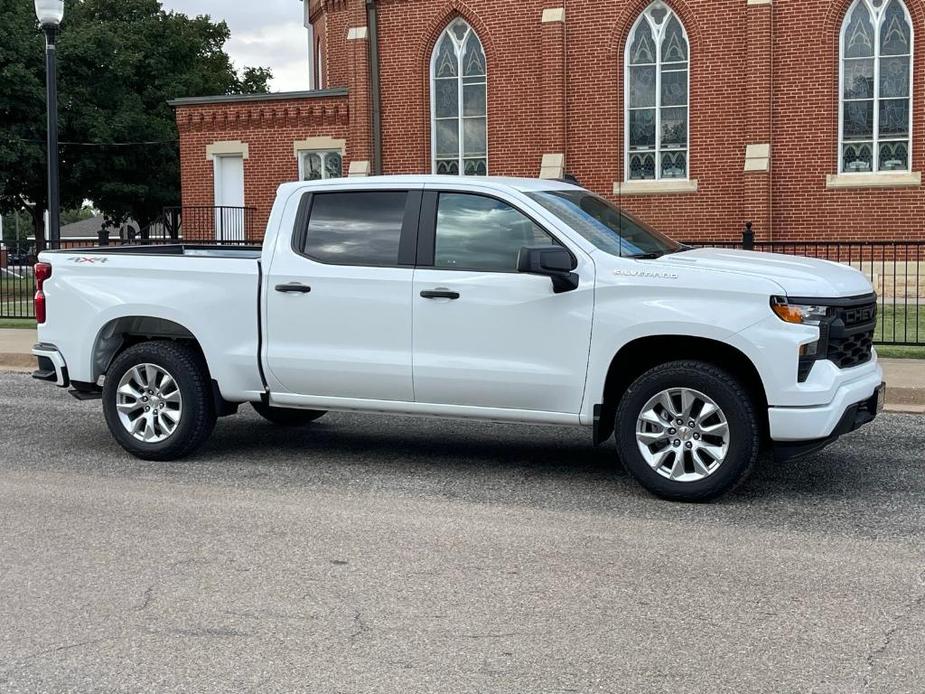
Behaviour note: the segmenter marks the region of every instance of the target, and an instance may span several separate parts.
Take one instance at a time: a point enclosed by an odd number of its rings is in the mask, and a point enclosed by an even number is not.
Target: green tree
[[[230,35],[227,25],[204,16],[192,17],[164,10],[158,0],[68,0],[58,40],[59,107],[62,208],[79,208],[83,199],[91,199],[113,225],[132,217],[142,226],[155,219],[163,207],[179,202],[179,154],[173,109],[167,103],[170,99],[199,95],[266,92],[270,73],[266,68],[247,68],[237,73],[223,47]],[[45,148],[44,40],[33,16],[32,4],[23,0],[0,0],[4,36],[0,51],[0,210],[29,209],[40,248],[44,246],[43,210],[46,205]]]

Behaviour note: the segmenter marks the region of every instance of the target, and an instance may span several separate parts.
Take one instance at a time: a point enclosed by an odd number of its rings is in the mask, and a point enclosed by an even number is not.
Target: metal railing
[[[34,276],[33,267],[35,263],[35,256],[29,246],[16,244],[8,248],[0,249],[0,318],[29,319],[34,317],[33,299],[34,295]]]
[[[252,243],[262,235],[255,227],[256,208],[250,207],[208,206],[184,206],[165,208],[157,230],[160,237],[174,240],[181,238],[188,243],[205,243],[238,244]]]
[[[756,241],[748,224],[738,240],[690,241],[691,246],[754,250],[823,259],[854,267],[867,276],[878,295],[878,322],[875,335],[877,344],[925,346],[925,241]],[[166,208],[160,219],[138,231],[127,229],[120,241],[112,241],[102,235],[98,243],[63,241],[61,247],[118,244],[193,243],[199,245],[241,245],[259,243],[260,232],[254,228],[255,209],[251,208],[186,206]],[[0,252],[0,318],[33,318],[33,266],[35,262],[34,246],[22,244]]]

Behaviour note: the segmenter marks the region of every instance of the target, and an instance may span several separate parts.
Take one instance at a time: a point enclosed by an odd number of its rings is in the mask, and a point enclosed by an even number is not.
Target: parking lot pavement
[[[0,375],[0,692],[29,691],[600,692],[922,692],[925,686],[925,417],[887,415],[814,458],[782,465],[766,462],[740,491],[713,505],[673,505],[645,495],[616,463],[612,444],[595,450],[583,430],[332,414],[303,430],[278,430],[249,412],[221,421],[209,446],[196,458],[176,463],[147,463],[128,457],[110,439],[98,407],[19,375]]]

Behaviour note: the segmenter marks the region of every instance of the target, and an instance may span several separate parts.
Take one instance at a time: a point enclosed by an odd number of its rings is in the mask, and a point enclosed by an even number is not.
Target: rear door
[[[517,200],[463,190],[426,191],[422,207],[418,263],[414,276],[413,307],[415,399],[419,402],[577,414],[580,410],[586,375],[592,323],[594,269],[591,260],[579,250],[572,249],[580,279],[577,290],[556,294],[548,277],[517,273],[516,258],[522,246],[565,245],[517,206]]]
[[[280,239],[266,281],[267,377],[276,402],[299,404],[304,397],[412,401],[412,361],[411,288],[421,190],[406,189],[319,187],[317,192],[305,193],[300,202],[290,248]]]

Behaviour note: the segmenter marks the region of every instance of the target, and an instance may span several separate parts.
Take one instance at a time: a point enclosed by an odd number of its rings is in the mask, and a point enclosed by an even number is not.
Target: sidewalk
[[[31,352],[32,346],[37,343],[36,331],[28,329],[0,329],[0,371],[33,371],[36,367],[36,361]]]
[[[915,412],[925,414],[925,360],[907,359],[881,359],[888,385],[887,396],[887,408],[892,411]],[[0,371],[10,371],[31,372],[35,367],[35,360],[31,353],[32,346],[37,342],[36,331],[24,329],[0,329]]]

